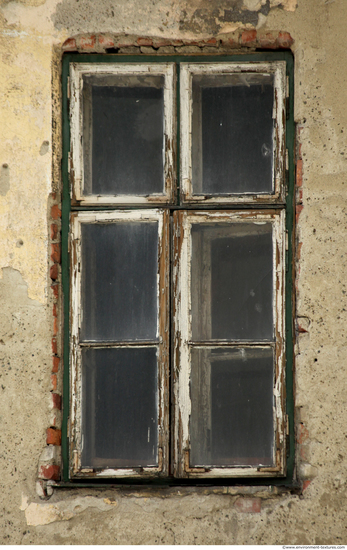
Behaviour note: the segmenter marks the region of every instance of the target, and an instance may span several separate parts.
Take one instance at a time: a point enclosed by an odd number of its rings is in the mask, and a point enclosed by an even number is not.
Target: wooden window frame
[[[282,479],[287,475],[288,435],[291,437],[290,453],[293,458],[293,425],[288,423],[286,387],[286,353],[288,324],[288,309],[284,306],[289,253],[293,243],[287,239],[286,227],[292,228],[292,206],[287,197],[288,159],[293,160],[291,146],[286,137],[288,113],[289,81],[286,75],[286,61],[278,55],[276,61],[270,61],[271,54],[266,54],[266,61],[257,61],[255,55],[235,62],[232,57],[207,59],[179,56],[154,59],[125,56],[113,56],[114,62],[104,62],[105,56],[82,56],[87,62],[82,62],[73,54],[65,72],[66,94],[64,101],[69,105],[69,114],[64,123],[69,130],[65,136],[65,152],[65,180],[68,184],[68,193],[65,197],[65,215],[63,205],[63,233],[67,234],[66,212],[71,210],[69,248],[63,255],[70,271],[71,294],[65,300],[66,318],[70,320],[65,331],[69,359],[65,354],[65,363],[69,365],[68,383],[64,386],[70,389],[70,405],[66,407],[68,397],[64,396],[65,410],[65,431],[68,441],[68,469],[65,462],[65,479],[84,480],[115,478],[121,481],[160,478],[164,481],[185,481],[214,483],[217,479],[247,479],[251,480]],[[274,391],[276,403],[275,412],[275,467],[191,468],[189,461],[189,349],[191,345],[189,312],[187,308],[190,303],[189,274],[189,240],[188,219],[205,215],[237,220],[273,219],[277,256],[279,268],[274,270],[276,278],[276,297],[274,306],[277,318],[275,350],[276,366]],[[159,272],[160,332],[159,391],[160,395],[159,418],[158,468],[107,468],[95,470],[81,468],[81,348],[79,340],[80,311],[80,223],[113,222],[122,215],[131,219],[154,214],[163,217]],[[192,195],[192,184],[191,160],[192,97],[190,83],[193,74],[222,74],[227,71],[274,74],[275,106],[275,173],[273,194],[257,194],[210,196]],[[120,195],[116,196],[83,195],[83,146],[80,138],[83,133],[81,98],[83,74],[144,74],[165,75],[164,104],[165,193],[159,195],[143,196]],[[172,406],[173,426],[169,437],[170,379],[169,351],[171,334],[172,340],[171,348]],[[180,192],[176,193],[176,153],[179,149]],[[170,276],[174,293],[171,304],[174,327],[171,332],[169,315],[170,295]],[[170,239],[170,213],[174,209],[173,234]],[[177,106],[180,146],[177,145],[176,116]],[[178,77],[180,89],[176,92],[176,65],[180,66]],[[170,274],[170,249],[172,245],[171,270]],[[182,261],[186,262],[183,268],[178,267]],[[183,225],[177,225],[179,218]]]
[[[94,476],[99,477],[139,477],[168,476],[168,466],[169,440],[168,436],[169,408],[169,286],[169,220],[168,211],[156,209],[147,210],[121,210],[109,212],[103,211],[83,211],[72,213],[71,218],[70,249],[71,253],[71,295],[70,360],[70,387],[74,389],[71,393],[70,412],[70,470],[72,476],[81,478]],[[110,348],[142,348],[146,344],[157,348],[158,385],[158,466],[138,468],[101,468],[96,471],[81,466],[81,456],[83,443],[82,422],[82,392],[81,351],[83,347]],[[158,260],[157,283],[157,340],[144,343],[140,341],[136,344],[127,342],[93,342],[81,343],[80,338],[81,317],[83,316],[81,294],[81,274],[83,269],[81,249],[81,224],[116,223],[126,223],[124,222],[158,223]]]
[[[248,210],[244,211],[179,211],[175,213],[174,232],[173,294],[174,298],[175,324],[174,332],[175,336],[173,356],[174,360],[173,376],[174,392],[175,444],[174,458],[175,476],[180,477],[200,478],[249,477],[268,477],[285,474],[286,437],[285,394],[285,302],[285,214],[283,210]],[[210,347],[241,348],[272,347],[275,355],[275,367],[273,392],[274,398],[274,425],[275,429],[274,448],[274,467],[231,467],[213,467],[199,468],[191,467],[189,462],[190,434],[189,428],[191,409],[190,385],[191,363],[190,355],[192,349],[202,347],[204,343],[192,340],[191,316],[192,300],[191,277],[191,228],[193,224],[212,222],[229,223],[271,223],[273,227],[273,304],[274,334],[275,338],[273,342],[255,341],[216,341],[208,343]]]

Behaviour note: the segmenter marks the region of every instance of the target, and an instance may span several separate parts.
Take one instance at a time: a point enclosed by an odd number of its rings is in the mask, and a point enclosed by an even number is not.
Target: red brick
[[[226,43],[227,46],[233,48],[238,48],[239,46],[239,42],[237,38],[228,38],[227,42]]]
[[[172,41],[167,39],[160,38],[157,38],[153,39],[153,46],[158,48],[161,47],[170,46],[172,45]]]
[[[51,211],[51,216],[54,220],[55,219],[61,218],[61,211],[59,207],[56,204],[52,206]]]
[[[242,32],[241,37],[241,43],[246,44],[255,43],[257,36],[257,32],[254,28],[253,30],[246,30]]]
[[[58,226],[55,224],[51,224],[51,240],[56,240],[58,236]]]
[[[297,162],[296,167],[296,185],[297,187],[301,187],[302,185],[302,174],[303,162],[300,158]]]
[[[153,46],[153,40],[149,38],[144,37],[140,37],[139,39],[138,37],[137,44],[140,46]]]
[[[298,222],[298,220],[302,210],[303,210],[303,206],[302,204],[298,204],[297,206],[296,204],[296,222]]]
[[[261,499],[257,497],[251,498],[245,498],[241,497],[236,500],[236,501],[234,505],[237,510],[242,513],[260,513],[261,511]]]
[[[51,285],[51,290],[52,288],[54,298],[57,299],[58,299],[59,291],[59,285],[57,284],[53,284],[55,285]]]
[[[41,465],[39,469],[38,477],[41,479],[54,480],[59,480],[60,478],[60,467],[57,465]]]
[[[60,446],[61,444],[61,430],[52,428],[48,428],[46,432],[46,440],[47,444],[57,445]]]
[[[271,33],[268,33],[264,36],[262,36],[258,37],[258,43],[261,48],[270,49],[276,49],[277,47],[277,38],[272,35]]]
[[[53,373],[57,373],[59,369],[60,358],[58,357],[53,357],[53,364],[52,371]]]
[[[309,433],[307,429],[304,425],[303,423],[299,423],[297,430],[297,440],[299,444],[302,444],[306,442],[309,438]]]
[[[217,44],[217,42],[216,38],[213,37],[205,41],[206,44],[212,45]]]
[[[53,264],[50,268],[50,277],[52,280],[56,280],[58,277],[58,266],[57,264]]]
[[[56,338],[52,338],[52,353],[55,355],[57,355],[57,340]]]
[[[60,395],[56,393],[52,393],[52,400],[53,408],[56,409],[61,410],[61,397]]]
[[[302,491],[305,491],[310,484],[311,482],[311,480],[305,480],[303,483]]]
[[[77,50],[76,41],[74,38],[69,38],[63,43],[62,48],[65,51],[73,51]]]
[[[52,389],[54,392],[57,388],[57,376],[56,374],[52,374],[51,377],[51,381]]]
[[[59,329],[58,323],[58,319],[56,318],[54,318],[53,323],[53,334],[55,337],[58,333]]]
[[[290,48],[292,45],[294,41],[290,34],[287,32],[279,32],[277,40],[277,44],[279,48]]]
[[[302,242],[298,243],[296,250],[296,254],[297,260],[300,260],[301,256]],[[300,333],[300,330],[299,331]]]
[[[57,304],[53,304],[53,317],[58,317],[57,308]]]
[[[96,43],[96,39],[95,35],[91,35],[93,36],[85,37],[81,37],[80,40],[80,49],[85,50],[95,50]]]
[[[53,262],[60,263],[61,257],[60,243],[54,243],[52,244],[51,245],[51,259]]]
[[[109,48],[114,48],[114,39],[111,37],[106,36],[102,35],[99,35],[98,38],[98,42],[101,47],[106,49]]]

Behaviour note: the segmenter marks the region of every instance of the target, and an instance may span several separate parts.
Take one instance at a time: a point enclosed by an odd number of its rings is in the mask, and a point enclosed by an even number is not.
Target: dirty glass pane
[[[193,75],[192,147],[193,179],[193,194],[209,194],[214,195],[252,193],[273,193],[274,123],[273,118],[274,88],[273,75],[248,73],[226,75]]]
[[[192,265],[191,269],[192,317],[192,341],[223,340],[239,340],[268,341],[274,338],[273,315],[273,262],[272,223],[259,224],[253,223],[208,223],[192,225]]]
[[[163,151],[164,137],[164,101],[163,96],[164,76],[93,75],[83,77],[83,110],[84,138],[83,145],[84,167],[84,194],[117,195],[144,195],[156,193],[163,193],[164,185],[163,169],[164,165]]]
[[[190,419],[191,443],[190,462],[192,466],[273,466],[274,427],[273,416],[274,399],[273,394],[273,382],[274,362],[272,349],[257,349],[195,348],[191,350],[192,356],[191,387],[192,410]]]
[[[158,260],[158,222],[118,222],[116,223],[106,223],[82,224],[82,255],[81,270],[82,286],[81,290],[82,308],[81,332],[80,337],[82,341],[98,341],[155,340],[157,336],[157,282]]]
[[[157,347],[148,348],[82,349],[82,374],[83,386],[82,409],[83,413],[82,424],[83,443],[82,466],[99,468],[112,467],[152,466],[158,463],[158,421]]]

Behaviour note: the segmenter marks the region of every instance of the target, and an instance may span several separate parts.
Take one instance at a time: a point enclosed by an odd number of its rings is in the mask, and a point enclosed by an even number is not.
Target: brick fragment
[[[61,430],[52,428],[48,428],[46,432],[46,441],[48,445],[53,444],[51,445],[56,445],[60,446],[61,444]]]
[[[60,478],[60,467],[57,465],[41,465],[39,469],[39,471],[38,475],[39,479],[55,480],[59,480]]]
[[[53,284],[55,285],[51,285],[51,290],[52,288],[54,298],[57,299],[58,299],[59,291],[59,285],[57,284]]]
[[[254,29],[250,30],[246,30],[242,32],[241,37],[241,43],[249,45],[256,42],[257,35],[257,31]]]
[[[303,206],[302,204],[298,204],[297,206],[296,204],[296,222],[298,222],[298,220],[302,210],[303,210]]]
[[[83,50],[88,51],[95,50],[96,42],[96,36],[94,35],[92,35],[88,37],[81,37],[80,40],[80,49]]]
[[[51,235],[51,240],[56,240],[58,236],[58,228],[57,224],[51,224],[51,230],[50,237]]]
[[[63,43],[62,47],[63,51],[75,51],[77,50],[76,41],[74,38],[69,38]]]
[[[52,280],[56,280],[58,277],[58,266],[57,264],[53,264],[50,268],[50,277]]]
[[[268,33],[264,36],[259,36],[258,39],[258,43],[261,48],[268,49],[276,49],[277,47],[277,37],[274,36],[270,33]]]
[[[57,373],[59,369],[60,358],[55,356],[53,358],[53,364],[52,371],[53,373]]]
[[[56,204],[51,207],[51,217],[56,220],[57,219],[61,218],[61,214],[62,214],[60,209],[57,204]]]
[[[114,48],[114,40],[112,37],[101,35],[99,35],[98,38],[98,42],[101,47],[105,49],[110,48]]]
[[[60,263],[61,259],[61,253],[60,244],[58,243],[54,243],[52,244],[51,245],[51,259],[53,262]]]
[[[54,318],[53,323],[53,334],[55,337],[58,333],[59,329],[58,323],[58,319],[56,318]]]
[[[52,338],[52,353],[55,355],[57,355],[57,340],[56,338]]]
[[[236,501],[234,505],[237,510],[242,513],[260,513],[261,511],[261,500],[259,497],[249,498],[239,497]]]
[[[137,44],[140,46],[153,46],[153,40],[149,38],[145,37],[140,37],[139,39],[138,37]]]
[[[305,480],[303,483],[302,491],[305,491],[311,483],[312,480]]]
[[[293,38],[291,36],[288,32],[279,32],[277,40],[277,44],[279,48],[284,48],[286,49],[291,47],[294,42]]]
[[[296,185],[297,187],[301,187],[302,185],[302,176],[303,162],[300,158],[298,161],[297,159],[296,170]]]
[[[153,39],[153,46],[157,48],[161,47],[170,46],[172,45],[172,41],[167,39],[160,38],[157,38]]]
[[[54,305],[53,303],[53,317],[58,317],[57,306],[56,302]]]
[[[53,409],[56,409],[61,410],[61,397],[60,395],[56,393],[52,393],[52,405]]]
[[[302,422],[298,424],[297,433],[297,440],[299,444],[302,444],[306,442],[309,438],[309,434],[308,430]]]
[[[54,392],[57,388],[57,376],[56,374],[52,374],[51,377],[51,381],[52,389]]]

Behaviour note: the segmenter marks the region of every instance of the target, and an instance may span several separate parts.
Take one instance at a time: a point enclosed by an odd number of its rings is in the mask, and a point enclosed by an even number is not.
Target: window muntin
[[[172,202],[175,191],[175,182],[173,168],[173,162],[175,147],[175,124],[173,116],[175,101],[175,67],[174,63],[121,64],[103,65],[91,63],[71,63],[70,68],[71,94],[70,103],[71,147],[72,166],[70,169],[73,173],[71,194],[73,201],[81,205],[105,205],[158,204]]]
[[[210,77],[210,69],[217,89],[227,73],[232,82],[239,82],[239,72],[249,73],[247,83],[258,87],[260,78],[274,89],[274,107],[268,127],[273,126],[273,145],[271,161],[273,167],[272,194],[264,193],[261,187],[251,192],[208,195],[186,193],[184,170],[192,158],[183,145],[191,144],[193,156],[196,138],[187,136],[190,127],[192,89],[185,78],[185,62],[180,65],[181,124],[181,204],[228,204],[257,202],[258,210],[233,212],[235,216],[244,221],[244,233],[249,233],[249,226],[272,227],[272,253],[271,276],[276,285],[272,285],[272,316],[268,313],[265,325],[267,332],[256,339],[245,322],[241,334],[233,334],[234,341],[227,335],[212,331],[215,306],[211,289],[200,310],[204,332],[196,339],[192,333],[191,318],[183,311],[177,292],[181,283],[183,295],[191,301],[193,317],[200,304],[194,298],[198,285],[183,289],[192,276],[187,270],[191,259],[184,243],[183,219],[194,212],[175,212],[174,218],[179,221],[172,244],[168,236],[169,211],[161,211],[164,221],[159,238],[161,252],[158,257],[158,340],[122,339],[80,340],[83,318],[78,317],[78,326],[76,331],[76,317],[80,304],[84,308],[81,290],[82,281],[76,266],[81,264],[81,224],[86,223],[107,223],[119,216],[138,221],[139,211],[92,212],[93,205],[117,208],[126,205],[174,203],[175,168],[174,164],[175,92],[175,63],[117,64],[74,63],[70,71],[71,93],[70,108],[72,163],[70,173],[72,205],[89,207],[89,211],[73,214],[72,219],[72,303],[71,373],[72,403],[70,418],[72,475],[80,477],[98,476],[125,477],[167,476],[172,462],[174,476],[194,478],[265,476],[283,475],[285,470],[284,357],[284,210],[270,213],[258,208],[276,203],[280,209],[284,207],[284,134],[285,62],[270,63],[189,63],[193,69],[202,66],[201,78]],[[138,67],[146,67],[141,76],[146,87],[153,88],[153,80],[146,80],[149,72],[159,83],[165,74],[164,103],[164,128],[172,128],[171,134],[165,130],[165,194],[134,195],[129,186],[123,195],[93,195],[83,182],[86,153],[92,148],[76,137],[76,130],[84,133],[89,124],[84,119],[90,117],[81,99],[84,87],[81,82],[100,77],[99,85],[119,88],[119,76],[124,87],[129,83],[134,89],[132,77],[138,78]],[[112,376],[118,377],[120,387],[126,377],[117,358],[127,355],[148,355],[148,390],[157,400],[157,431],[152,425],[141,457],[134,441],[131,457],[116,444],[120,433],[124,434],[153,418],[153,400],[148,402],[147,415],[138,407],[127,425],[120,424],[106,446],[97,427],[104,412],[95,404],[95,388],[112,387]],[[233,415],[219,390],[219,380],[224,378],[224,387],[232,386],[232,378],[242,383],[244,374],[240,368],[240,354],[246,372],[254,372],[255,357],[264,365],[243,390],[246,400],[251,396],[258,376],[265,394],[257,419],[262,418],[265,446],[255,442],[250,452],[246,440],[237,447],[220,444],[218,452],[211,452],[211,445],[219,435],[231,430],[230,425],[216,422],[219,407]],[[171,461],[168,450],[169,382],[169,336],[168,299],[169,279],[168,256],[172,249],[174,298],[172,320],[175,324],[173,357],[175,361],[172,374],[174,380],[173,411],[173,456]],[[204,251],[202,263],[202,286],[211,285]],[[236,427],[235,434],[255,430],[252,415],[247,424]],[[223,219],[224,212],[219,212],[219,221],[230,227],[230,213]],[[154,222],[156,210],[141,211]],[[145,382],[138,385],[137,401],[141,401],[141,392],[145,387]],[[208,237],[203,248],[212,250],[211,243],[215,238]],[[100,356],[105,367],[104,373],[97,373]],[[148,443],[156,448],[153,454],[144,452]],[[83,432],[90,432],[89,443],[85,442]],[[116,407],[110,416],[121,417]],[[201,432],[201,417],[206,419],[206,425]],[[205,389],[201,392],[201,380],[205,380]],[[265,286],[265,295],[269,296],[269,285]],[[194,227],[201,225],[195,217]],[[188,326],[189,340],[184,338]],[[168,68],[169,77],[162,69]],[[223,294],[216,301],[223,301]],[[248,230],[245,221],[248,215]]]
[[[181,184],[184,203],[220,204],[267,201],[271,203],[283,200],[284,151],[285,89],[286,79],[284,61],[271,63],[181,63]]]

